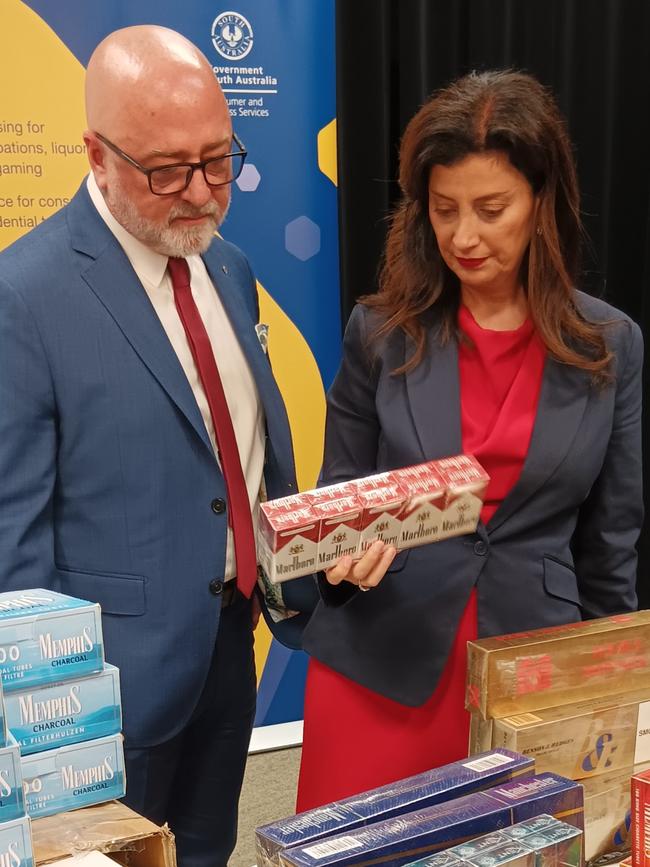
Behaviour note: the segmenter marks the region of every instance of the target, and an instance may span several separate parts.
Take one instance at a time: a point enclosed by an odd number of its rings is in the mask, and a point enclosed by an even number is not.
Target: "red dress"
[[[476,594],[474,590],[463,613],[448,661],[434,693],[424,705],[415,708],[399,704],[352,681],[312,658],[309,664],[305,697],[305,721],[302,758],[296,811],[300,812],[466,757],[470,717],[464,709],[466,670],[466,642],[477,636]],[[458,320],[461,330],[472,341],[459,344],[459,362],[463,452],[474,454],[492,477],[481,516],[486,524],[519,477],[531,438],[544,368],[545,351],[529,320],[515,331],[491,331],[480,328],[466,307],[461,307]]]

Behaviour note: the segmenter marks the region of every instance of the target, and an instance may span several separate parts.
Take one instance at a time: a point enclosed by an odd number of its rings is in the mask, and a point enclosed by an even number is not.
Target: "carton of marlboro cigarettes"
[[[603,618],[468,642],[468,675],[466,708],[484,718],[501,718],[524,712],[613,695],[620,692],[622,680],[629,691],[650,688],[650,611],[639,611]]]
[[[405,549],[446,538],[443,531],[445,488],[438,474],[432,466],[424,465],[420,467],[394,471],[394,476],[405,493],[404,505],[399,515],[401,526],[399,549]],[[420,470],[417,474],[409,471],[414,469]]]
[[[356,482],[344,482],[327,486],[306,492],[302,496],[306,497],[311,505],[314,505],[350,497],[354,497],[356,493]]]
[[[362,508],[359,530],[359,540],[358,555],[360,556],[377,540],[383,541],[387,546],[392,545],[399,549],[401,541],[402,522],[400,518],[406,496],[399,485],[393,484],[361,490],[357,493],[357,498]]]
[[[455,800],[422,809],[325,839],[309,845],[290,848],[280,853],[279,867],[349,867],[368,864],[400,867],[426,855],[445,849],[461,840],[492,832],[542,813],[548,813],[582,829],[583,817],[583,788],[575,782],[546,773],[461,797]]]
[[[317,560],[319,569],[325,569],[335,565],[340,558],[347,555],[356,557],[358,552],[362,506],[356,496],[346,496],[341,498],[314,503],[312,509],[318,520],[320,528],[318,540],[318,549]]]
[[[257,867],[278,867],[280,853],[291,847],[306,846],[326,837],[346,832],[376,822],[446,801],[499,784],[528,777],[535,771],[531,760],[504,750],[496,750],[470,760],[466,759],[407,778],[355,796],[283,819],[257,829],[256,834]]]
[[[646,763],[581,780],[584,789],[585,809],[585,855],[588,860],[607,854],[629,851],[631,843],[631,777],[649,769],[650,763]]]
[[[465,534],[474,531],[479,521],[484,497],[489,481],[489,476],[473,456],[461,455],[432,462],[446,491],[444,502],[444,517],[442,527],[444,538]]]
[[[528,755],[535,759],[538,772],[550,770],[577,780],[645,762],[650,760],[650,688],[634,693],[626,693],[555,708],[542,709],[493,720],[492,742],[496,745]]]
[[[271,583],[277,583],[317,571],[318,539],[320,524],[310,505],[287,511],[273,504],[282,501],[271,501],[260,504],[258,540],[257,552],[260,563]]]

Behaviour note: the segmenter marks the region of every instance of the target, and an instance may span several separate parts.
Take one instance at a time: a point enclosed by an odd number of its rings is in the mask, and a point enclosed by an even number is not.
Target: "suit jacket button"
[[[213,579],[209,584],[209,590],[212,595],[217,596],[221,594],[223,590],[223,582],[218,579]]]
[[[211,507],[212,511],[216,514],[221,514],[225,512],[226,508],[226,504],[224,499],[220,498],[214,498],[211,503]]]
[[[474,548],[474,552],[479,556],[485,556],[488,551],[488,546],[484,541],[480,540],[475,543]]]

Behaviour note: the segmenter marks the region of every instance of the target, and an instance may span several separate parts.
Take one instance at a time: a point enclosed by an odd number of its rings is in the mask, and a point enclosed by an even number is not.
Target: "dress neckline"
[[[503,330],[498,330],[485,328],[479,324],[467,306],[462,303],[459,308],[458,317],[458,324],[460,328],[466,335],[472,339],[478,338],[490,338],[496,340],[501,339],[506,341],[519,338],[520,339],[528,337],[533,332],[533,323],[528,315],[523,323],[515,329]]]

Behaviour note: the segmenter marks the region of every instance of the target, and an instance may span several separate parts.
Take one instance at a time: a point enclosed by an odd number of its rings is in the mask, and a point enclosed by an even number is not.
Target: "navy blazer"
[[[183,728],[198,701],[214,649],[222,602],[208,590],[211,581],[224,575],[227,513],[215,514],[210,505],[215,498],[226,498],[225,485],[191,387],[155,311],[120,245],[93,206],[84,183],[69,205],[0,254],[0,590],[45,587],[101,603],[107,660],[120,667],[124,710],[124,728],[132,747],[144,747],[168,740]],[[290,432],[283,402],[254,329],[259,317],[256,286],[247,261],[239,249],[216,237],[203,259],[250,366],[264,408],[267,430],[265,481],[270,498],[296,491]],[[317,595],[312,578],[284,585],[285,602],[296,611],[310,611]],[[278,639],[298,648],[307,614],[270,625]]]
[[[462,612],[474,587],[477,591],[479,636],[495,635],[571,622],[636,609],[636,542],[642,521],[641,412],[642,339],[640,329],[628,317],[601,301],[578,292],[579,307],[590,321],[613,321],[605,334],[615,357],[615,381],[599,391],[585,372],[547,358],[532,438],[520,478],[487,525],[481,523],[474,534],[400,552],[378,588],[361,594],[348,583],[334,589],[321,580],[321,591],[327,604],[321,602],[305,632],[304,647],[311,655],[360,684],[403,704],[418,706],[432,695],[449,653]],[[411,341],[399,330],[377,343],[370,339],[380,322],[377,312],[357,305],[346,330],[343,362],[329,393],[322,483],[331,483],[462,452],[457,342],[439,345],[435,315],[430,310],[426,322],[429,340],[423,361],[410,374],[392,375],[414,351]]]

